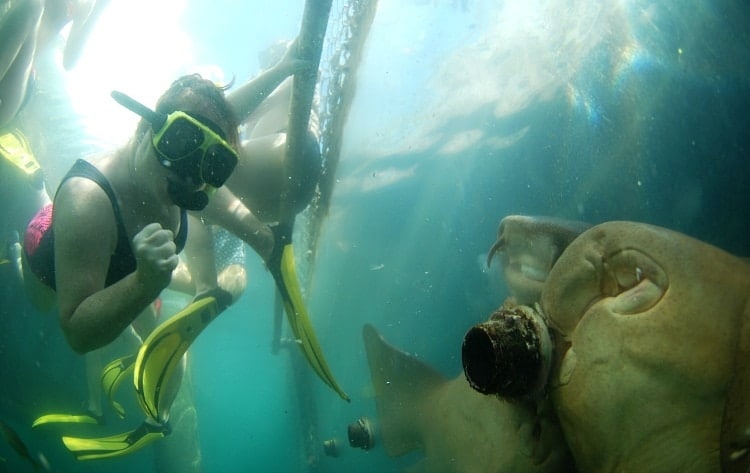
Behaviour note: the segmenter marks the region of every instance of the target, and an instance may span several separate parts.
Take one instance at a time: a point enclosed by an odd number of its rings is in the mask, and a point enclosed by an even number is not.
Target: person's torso
[[[74,178],[83,178],[94,182],[104,191],[111,205],[116,226],[117,240],[110,258],[107,276],[105,282],[105,286],[110,286],[136,270],[137,263],[132,246],[132,237],[148,224],[151,217],[148,212],[140,213],[130,205],[133,201],[134,196],[128,194],[121,199],[111,181],[99,168],[84,160],[78,160],[61,181],[60,188],[66,185],[73,185],[69,181]],[[33,268],[36,275],[46,284],[55,289],[54,266],[54,233],[52,227],[45,231],[37,248],[33,248],[33,253],[39,253],[44,261],[33,261]],[[175,233],[175,243],[179,253],[184,247],[187,236],[187,212],[180,209],[179,216],[169,220],[175,220],[159,222],[165,227],[173,229]],[[112,181],[118,181],[116,177]],[[33,255],[29,259],[35,259]]]

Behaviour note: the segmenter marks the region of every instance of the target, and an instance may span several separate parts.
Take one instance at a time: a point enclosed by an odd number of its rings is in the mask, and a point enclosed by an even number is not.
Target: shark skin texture
[[[579,472],[746,472],[750,466],[750,268],[746,261],[711,245],[670,230],[642,223],[613,221],[597,225],[577,237],[557,259],[543,286],[541,305],[556,342],[550,385],[551,400]]]

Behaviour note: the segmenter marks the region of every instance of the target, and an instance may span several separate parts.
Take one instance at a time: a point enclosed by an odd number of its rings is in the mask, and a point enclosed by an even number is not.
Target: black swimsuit
[[[110,286],[136,270],[136,260],[124,224],[121,211],[116,197],[110,183],[100,171],[87,161],[78,159],[60,183],[60,187],[71,177],[82,177],[93,181],[105,191],[111,203],[117,226],[117,245],[110,259],[108,271],[104,287]],[[54,256],[54,237],[52,224],[45,228],[36,248],[24,248],[29,265],[32,271],[42,282],[54,289],[56,288],[55,279]],[[178,232],[175,237],[175,243],[178,253],[184,248],[187,237],[187,210],[181,209],[180,223]],[[30,228],[35,223],[36,219],[31,221]]]

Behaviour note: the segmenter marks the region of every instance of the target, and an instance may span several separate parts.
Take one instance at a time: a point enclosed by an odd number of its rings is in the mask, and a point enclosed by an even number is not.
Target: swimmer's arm
[[[87,2],[73,2],[72,22],[66,43],[63,52],[63,66],[65,70],[69,70],[73,68],[80,58],[89,37],[99,17],[111,0],[91,0]]]
[[[56,282],[61,326],[71,348],[78,353],[85,353],[109,344],[157,297],[161,288],[141,283],[134,272],[106,289],[105,284],[111,255],[114,251],[117,239],[117,228],[110,202],[102,190],[94,183],[85,179],[72,178],[61,187],[55,201],[54,218]]]
[[[42,5],[38,2],[14,2],[8,11],[0,15],[0,127],[4,126],[14,118],[21,107],[26,96],[36,45],[36,27],[43,10]]]
[[[265,262],[270,255],[274,244],[273,235],[270,228],[256,217],[227,187],[222,187],[213,195],[208,206],[200,213],[209,222],[220,226],[241,239],[254,249]]]
[[[311,62],[302,60],[297,57],[297,45],[296,41],[290,45],[282,59],[272,67],[228,94],[227,99],[235,113],[241,122],[245,121],[272,92],[288,77],[309,67]]]

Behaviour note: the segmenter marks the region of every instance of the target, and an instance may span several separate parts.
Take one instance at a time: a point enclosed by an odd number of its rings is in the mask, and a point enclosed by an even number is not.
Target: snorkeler
[[[24,255],[32,272],[51,289],[56,289],[62,326],[70,344],[76,351],[85,352],[110,344],[150,304],[167,285],[179,260],[177,255],[187,241],[187,211],[202,211],[211,216],[210,199],[225,202],[233,198],[222,186],[237,164],[237,125],[220,88],[195,75],[179,78],[159,101],[155,112],[123,94],[112,93],[117,101],[143,118],[129,145],[94,164],[79,160],[63,181],[55,197],[54,218],[49,205],[30,223]],[[142,346],[135,364],[136,392],[147,417],[140,429],[117,436],[97,439],[65,438],[66,445],[82,459],[101,458],[129,453],[168,433],[169,408],[179,386],[179,360],[197,335],[231,301],[221,290],[197,296],[194,303],[152,332]],[[241,230],[252,235],[244,240],[257,248],[272,248],[274,242],[265,240],[271,229],[260,224],[268,232]],[[131,248],[129,234],[135,234]]]
[[[77,161],[60,186],[54,200],[54,215],[50,205],[43,208],[29,226],[25,239],[24,258],[31,272],[46,286],[47,297],[56,292],[62,328],[71,347],[81,354],[109,344],[145,310],[168,284],[187,237],[187,210],[199,210],[206,206],[210,193],[217,193],[236,165],[237,124],[220,88],[196,74],[177,79],[158,102],[154,112],[121,94],[114,94],[119,102],[143,116],[135,135],[127,145],[95,162]],[[141,444],[137,438],[116,447],[124,449],[137,447]],[[150,423],[161,426],[162,433],[167,431],[165,416]]]
[[[242,231],[236,213],[244,206],[252,210],[252,215],[258,219],[258,223],[273,224],[280,220],[280,211],[286,180],[285,175],[287,139],[287,125],[292,93],[292,73],[310,66],[296,57],[296,42],[282,41],[273,44],[259,56],[264,72],[227,95],[227,99],[239,118],[244,131],[238,150],[239,163],[225,185],[235,200],[208,205],[216,208],[213,219],[205,215],[193,225],[181,263],[173,275],[172,289],[191,294],[199,294],[218,287],[230,293],[234,303],[243,292],[247,281],[244,248],[242,244]],[[309,129],[302,150],[302,182],[287,196],[297,213],[305,209],[312,200],[322,170],[322,160],[318,140],[319,135],[317,113],[313,105]],[[260,252],[260,256],[267,262],[269,254]],[[216,248],[213,254],[203,250],[210,247]]]

